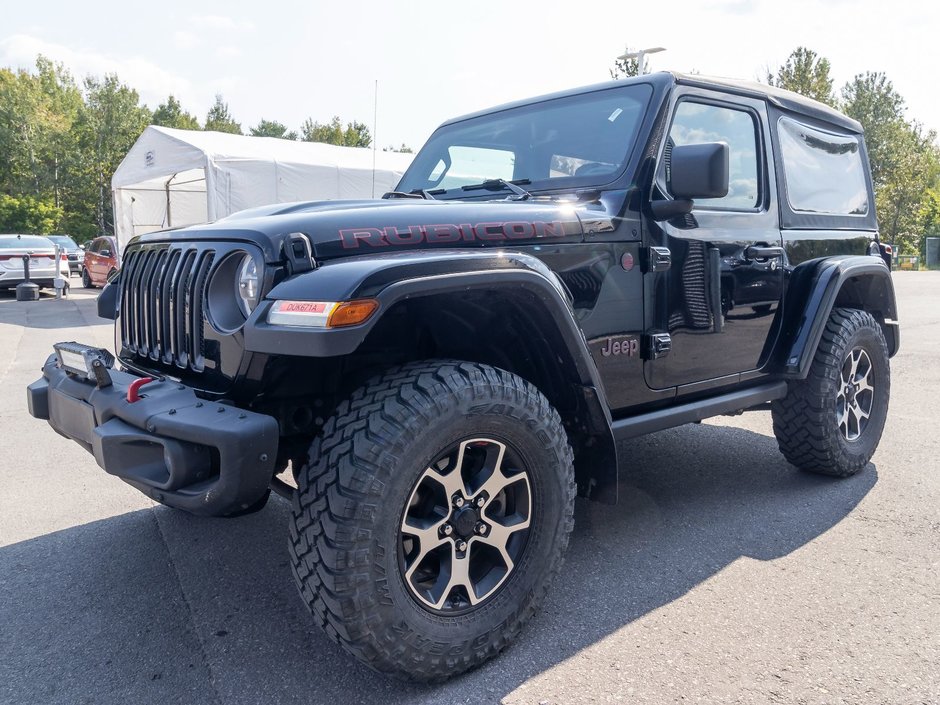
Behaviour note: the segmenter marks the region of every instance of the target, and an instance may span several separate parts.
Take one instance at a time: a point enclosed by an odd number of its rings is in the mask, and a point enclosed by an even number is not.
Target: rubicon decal
[[[392,226],[381,228],[349,228],[339,230],[343,248],[355,249],[363,245],[379,248],[393,246],[414,246],[420,244],[443,244],[475,241],[498,242],[502,241],[560,237],[578,232],[577,223],[571,223],[570,234],[565,222],[557,221],[511,221],[507,222],[486,222],[474,224],[434,224],[430,225]]]

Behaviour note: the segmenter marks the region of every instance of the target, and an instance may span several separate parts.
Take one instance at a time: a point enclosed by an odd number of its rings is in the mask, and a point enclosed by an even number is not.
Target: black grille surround
[[[218,345],[207,346],[207,338],[216,338],[220,335],[209,325],[206,295],[209,283],[221,262],[231,255],[239,253],[254,254],[254,249],[241,243],[188,241],[175,243],[156,243],[130,246],[125,254],[121,270],[118,333],[121,358],[144,368],[162,370],[170,374],[200,373],[219,366]]]

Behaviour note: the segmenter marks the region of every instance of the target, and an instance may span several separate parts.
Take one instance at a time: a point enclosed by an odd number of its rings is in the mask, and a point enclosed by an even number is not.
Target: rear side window
[[[781,117],[778,122],[778,135],[782,156],[788,201],[791,209],[796,212],[838,215],[866,215],[869,210],[868,193],[859,140],[856,136],[832,134],[798,122],[788,117]]]

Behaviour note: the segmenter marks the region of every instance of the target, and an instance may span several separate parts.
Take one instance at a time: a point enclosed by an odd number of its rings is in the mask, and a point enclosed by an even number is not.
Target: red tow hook
[[[129,403],[134,403],[140,400],[141,397],[139,391],[142,387],[154,381],[154,379],[149,377],[144,377],[131,382],[127,389],[126,400]]]

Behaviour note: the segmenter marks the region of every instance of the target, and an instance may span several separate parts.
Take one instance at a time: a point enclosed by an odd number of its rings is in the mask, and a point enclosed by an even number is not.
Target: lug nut
[[[448,524],[444,524],[441,528],[441,532],[442,532],[444,536],[450,536],[453,532],[453,528],[452,526]]]
[[[476,533],[482,536],[484,536],[487,534],[488,528],[486,524],[482,522],[478,522],[475,527]]]
[[[479,508],[483,507],[486,501],[486,498],[482,495],[480,495],[475,501],[475,505]]]
[[[462,540],[457,543],[457,547],[458,551],[462,552],[466,551],[467,547],[467,542]]]
[[[462,507],[465,502],[464,498],[460,494],[453,496],[453,505],[458,508]]]

